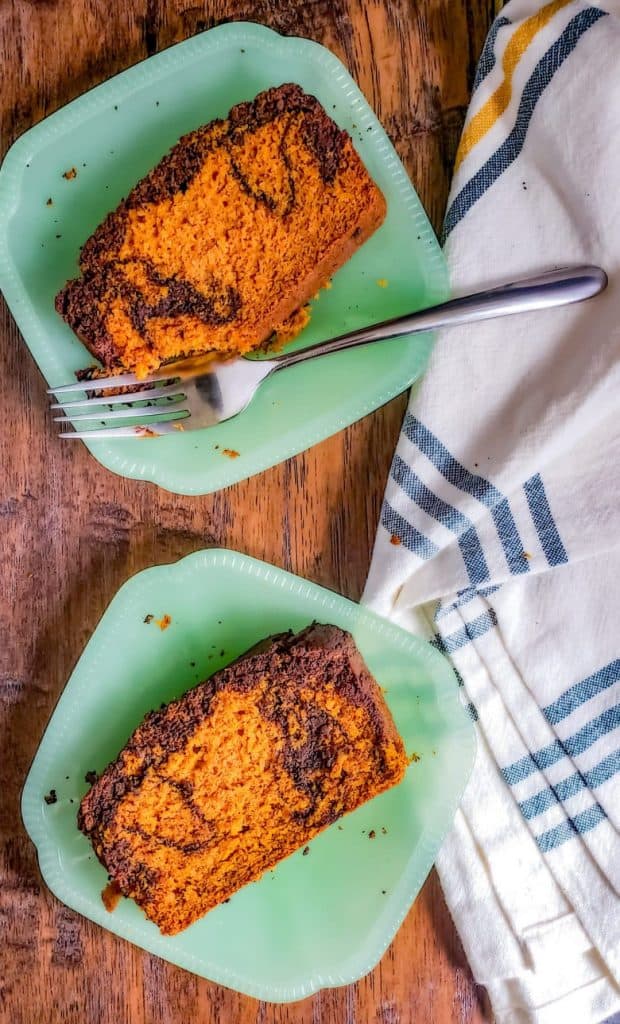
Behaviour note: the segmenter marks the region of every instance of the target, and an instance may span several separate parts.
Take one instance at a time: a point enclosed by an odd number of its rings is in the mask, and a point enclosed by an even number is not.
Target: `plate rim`
[[[441,249],[417,193],[384,128],[359,87],[339,58],[326,47],[312,40],[297,36],[285,36],[257,22],[238,21],[216,26],[144,59],[89,89],[25,131],[9,148],[0,167],[0,286],[26,346],[48,385],[66,382],[66,373],[34,310],[29,293],[15,269],[10,254],[8,226],[18,206],[20,182],[29,157],[37,147],[65,131],[78,128],[84,117],[107,106],[111,99],[125,100],[146,81],[181,68],[184,60],[196,58],[233,42],[259,43],[263,49],[283,51],[302,59],[310,53],[312,63],[319,66],[342,87],[362,129],[372,120],[374,146],[406,206],[427,250],[431,294],[439,301],[447,297],[449,290],[447,266]],[[188,472],[147,460],[143,444],[139,460],[121,452],[111,441],[84,441],[90,454],[105,468],[126,478],[151,482],[169,492],[191,496],[212,493],[260,473],[332,436],[381,406],[412,385],[413,380],[407,379],[383,390],[371,400],[360,400],[352,415],[342,416],[337,409],[321,419],[320,428],[297,443],[276,447],[277,454],[253,460],[248,475],[243,469],[243,460],[223,460],[218,474],[201,472],[194,466]],[[38,355],[32,351],[28,337],[34,338],[47,368],[44,374]]]
[[[139,594],[145,581],[172,573],[180,578],[215,568],[254,575],[268,584],[281,580],[292,589],[293,594],[312,598],[320,609],[327,611],[337,602],[351,620],[363,620],[372,631],[401,649],[415,649],[417,657],[429,664],[437,702],[449,711],[452,737],[464,751],[461,784],[444,806],[447,818],[452,821],[473,768],[477,747],[475,730],[462,698],[451,663],[424,639],[408,632],[364,606],[328,589],[271,564],[227,548],[206,548],[172,562],[148,567],[129,577],[115,593],[85,646],[50,716],[26,777],[20,803],[24,827],[35,847],[42,877],[49,890],[63,903],[121,939],[131,942],[147,952],[207,979],[252,997],[273,1002],[293,1002],[322,990],[354,983],[375,967],[394,938],[430,871],[448,829],[426,827],[412,851],[402,874],[402,886],[393,894],[401,909],[391,917],[388,927],[382,929],[378,940],[371,935],[334,972],[309,971],[307,976],[286,984],[264,983],[213,964],[188,950],[173,951],[174,960],[165,951],[166,936],[151,935],[144,936],[147,919],[138,923],[123,921],[121,930],[111,928],[103,907],[95,915],[89,900],[73,887],[62,866],[57,847],[48,840],[41,798],[33,780],[34,773],[54,759],[67,726],[47,739],[50,728],[64,700],[77,700],[92,671],[84,662],[87,649],[96,633],[112,631],[118,628],[118,612],[134,591],[134,604],[143,606]],[[417,871],[410,873],[415,850]]]

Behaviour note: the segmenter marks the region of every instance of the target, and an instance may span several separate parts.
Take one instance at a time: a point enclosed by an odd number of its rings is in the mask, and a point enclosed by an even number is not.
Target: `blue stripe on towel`
[[[571,757],[577,756],[594,744],[600,738],[620,726],[620,703],[607,709],[590,722],[585,725],[569,738],[563,741],[563,747]]]
[[[515,521],[507,499],[502,494],[491,482],[467,469],[452,455],[443,443],[417,418],[407,413],[403,426],[403,431],[411,442],[417,446],[447,481],[457,488],[472,496],[490,510],[511,573],[516,574],[529,572],[529,564],[524,554],[523,547]]]
[[[419,531],[394,509],[386,500],[383,505],[381,516],[381,523],[392,535],[397,537],[406,547],[421,558],[425,560],[438,553],[438,547],[428,538]]]
[[[493,484],[482,477],[472,473],[453,456],[439,438],[417,418],[408,412],[403,423],[403,430],[410,441],[417,446],[447,480],[459,489],[468,493],[490,508],[501,500],[503,495]]]
[[[435,633],[429,640],[430,645],[437,649],[441,653],[447,656],[449,652],[443,638],[439,633]],[[458,686],[460,687],[464,687],[464,680],[461,674],[455,665],[451,662],[451,667],[457,680]]]
[[[577,708],[620,680],[620,658],[611,662],[583,680],[573,685],[552,703],[542,709],[545,716],[551,725],[555,725],[569,715]]]
[[[518,805],[524,817],[529,820],[543,813],[559,801],[555,793],[553,788],[548,788],[540,791],[528,799],[518,803]]]
[[[475,586],[486,581],[491,577],[477,533],[473,524],[467,516],[432,492],[400,456],[396,453],[392,466],[391,474],[394,480],[421,509],[456,535],[470,581]]]
[[[479,596],[486,597],[501,589],[500,585],[492,585],[492,586],[476,588],[470,587],[458,592],[456,600],[445,606],[439,603],[434,614],[435,621],[437,621],[456,609],[461,607]]]
[[[562,741],[556,740],[540,750],[524,756],[512,764],[501,769],[502,777],[512,787],[539,769],[543,771],[566,756],[575,757],[581,754],[603,736],[620,726],[620,704],[608,709],[586,724],[571,736]]]
[[[451,203],[444,222],[443,235],[444,241],[471,208],[517,158],[522,150],[531,118],[537,102],[559,68],[574,49],[583,34],[608,12],[596,7],[589,7],[578,14],[570,21],[560,36],[539,61],[524,89],[516,116],[515,125],[503,143],[463,187]]]
[[[464,680],[461,674],[456,667],[452,664],[451,666],[457,680],[459,687],[464,687]]]
[[[436,632],[429,641],[430,644],[442,653],[445,654],[447,653],[442,636]]]
[[[615,750],[590,769],[574,773],[551,786],[518,803],[518,805],[525,818],[529,820],[543,813],[556,803],[564,803],[587,787],[592,790],[603,784],[620,771],[620,750]]]
[[[513,23],[507,18],[503,16],[497,19],[493,24],[488,34],[481,54],[478,63],[472,91],[472,95],[484,80],[492,71],[496,63],[495,44],[498,33],[500,29]]]
[[[568,556],[561,539],[550,508],[541,476],[537,473],[523,484],[523,486],[531,516],[543,550],[549,565],[554,566],[568,562]]]
[[[582,773],[589,788],[592,789],[602,785],[620,771],[620,748],[605,757],[596,765]]]
[[[466,706],[466,710],[469,716],[473,722],[477,722],[479,717],[475,706],[471,701]]]
[[[525,555],[523,547],[513,515],[507,498],[503,498],[500,502],[491,509],[491,514],[506,557],[507,564],[512,574],[522,574],[530,571],[529,562]]]
[[[546,853],[578,835],[588,832],[607,817],[599,804],[595,804],[572,818],[569,818],[561,824],[542,833],[535,838],[541,852]]]
[[[483,635],[497,625],[497,618],[493,608],[489,609],[454,632],[445,636],[436,635],[434,645],[445,654],[450,654]]]

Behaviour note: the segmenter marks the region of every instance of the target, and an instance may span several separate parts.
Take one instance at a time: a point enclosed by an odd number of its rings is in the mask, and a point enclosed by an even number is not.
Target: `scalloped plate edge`
[[[48,383],[64,381],[67,373],[39,323],[29,296],[13,266],[9,253],[7,227],[18,203],[18,195],[24,160],[33,150],[33,140],[39,144],[80,123],[85,114],[103,109],[113,97],[122,102],[156,71],[161,74],[181,68],[185,60],[203,56],[229,42],[232,34],[236,42],[260,42],[261,48],[280,51],[284,48],[300,58],[311,52],[313,61],[344,85],[344,91],[363,129],[371,116],[377,148],[384,160],[384,165],[415,223],[416,229],[428,243],[428,263],[433,269],[435,300],[440,301],[448,296],[448,281],[446,264],[423,207],[385,131],[356,83],[339,59],[319,43],[299,37],[287,37],[254,22],[233,22],[210,29],[146,59],[94,87],[25,132],[9,149],[0,168],[0,287],[22,335],[36,338],[39,352],[34,358]],[[412,385],[413,379],[395,385],[357,406],[349,416],[342,417],[337,411],[323,418],[320,429],[312,435],[253,461],[248,475],[239,475],[240,466],[232,462],[206,484],[194,471],[191,479],[155,462],[144,461],[144,445],[140,446],[142,462],[121,454],[116,446],[103,442],[88,442],[86,446],[94,457],[109,470],[127,478],[151,482],[173,493],[197,495],[213,492],[260,473],[333,435],[389,401]]]
[[[373,612],[327,589],[253,558],[225,549],[206,549],[187,556],[177,562],[148,568],[134,575],[122,585],[108,606],[96,628],[100,640],[114,637],[118,611],[129,605],[142,608],[141,593],[155,576],[172,573],[179,579],[191,578],[195,572],[218,567],[256,576],[268,583],[278,578],[293,592],[310,599],[322,610],[328,610],[338,603],[344,602],[352,626],[361,619],[368,628],[402,650],[415,650],[417,657],[428,662],[434,680],[438,681],[437,700],[449,713],[455,738],[464,749],[464,767],[461,787],[444,806],[443,822],[454,817],[473,767],[476,751],[475,731],[461,700],[453,671],[447,659],[422,639],[406,632]],[[145,933],[144,927],[125,922],[114,934],[184,969],[252,997],[273,1002],[290,1002],[305,998],[324,988],[337,987],[357,982],[375,967],[392,941],[431,869],[447,830],[443,824],[436,828],[427,828],[416,845],[419,867],[410,877],[405,870],[405,881],[398,891],[401,911],[382,934],[380,942],[351,954],[356,963],[328,975],[317,973],[287,986],[265,985],[200,959],[190,952],[175,950],[172,960],[164,936]],[[24,825],[36,848],[41,872],[47,886],[66,905],[109,930],[109,916],[103,907],[95,907],[71,886],[64,873],[56,850],[49,845],[39,795],[29,785],[34,768],[50,761],[71,721],[54,736],[53,744],[46,743],[47,730],[35,755],[23,790],[21,806]],[[75,699],[96,667],[97,658],[89,665],[85,648],[54,710],[54,716],[62,704]],[[86,667],[86,675],[76,685],[72,682]]]

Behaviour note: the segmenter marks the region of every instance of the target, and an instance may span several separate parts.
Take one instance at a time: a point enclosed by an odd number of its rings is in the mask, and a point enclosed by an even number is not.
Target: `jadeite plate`
[[[22,798],[23,820],[38,852],[41,871],[49,888],[67,905],[120,936],[183,968],[252,996],[273,1001],[294,1001],[325,987],[343,985],[359,979],[376,964],[391,941],[427,875],[450,825],[473,764],[475,742],[472,724],[460,701],[456,679],[448,662],[434,648],[338,595],[266,564],[226,550],[209,550],[137,574],[120,589],[97,627],[59,701],[29,772]],[[354,812],[313,840],[307,857],[298,852],[176,937],[163,937],[131,900],[122,900],[113,914],[104,909],[100,895],[108,876],[75,824],[79,802],[86,789],[85,772],[104,769],[148,710],[177,696],[269,634],[291,628],[296,630],[317,619],[351,630],[372,672],[386,691],[386,698],[409,753],[419,756],[400,785]],[[145,615],[171,615],[171,624],[163,633],[154,622],[144,624]],[[48,805],[43,797],[55,788],[58,802]]]
[[[54,311],[54,296],[67,279],[76,274],[79,248],[105,215],[184,133],[227,112],[232,105],[270,86],[293,80],[317,96],[336,121],[352,135],[356,147],[387,198],[388,217],[379,231],[334,278],[332,287],[314,303],[311,324],[297,344],[304,345],[444,299],[447,293],[447,276],[441,251],[415,192],[382,127],[347,71],[335,56],[313,41],[284,37],[256,24],[236,23],[215,28],[148,59],[80,97],[24,134],[11,148],[0,171],[0,287],[32,353],[49,384],[70,382],[75,369],[92,363],[90,356]],[[401,392],[424,371],[432,341],[429,335],[383,342],[377,347],[338,354],[277,376],[265,384],[253,404],[235,420],[215,428],[146,441],[114,440],[87,443],[92,453],[105,467],[128,477],[150,480],[171,491],[190,494],[208,493],[263,470],[333,434]],[[62,173],[75,166],[78,177],[66,181]],[[241,454],[233,460],[221,455],[224,447]]]

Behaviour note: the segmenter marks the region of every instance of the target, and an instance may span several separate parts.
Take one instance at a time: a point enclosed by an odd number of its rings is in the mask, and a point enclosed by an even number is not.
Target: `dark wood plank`
[[[1,923],[0,1018],[18,1024],[96,1021],[100,1024],[313,1024],[408,1024],[424,1022],[474,1024],[485,1019],[479,991],[474,986],[435,876],[431,876],[382,963],[361,983],[289,1006],[261,1004],[184,973],[119,940],[64,908],[42,885],[34,851],[20,823],[19,800],[23,780],[49,715],[83,646],[120,583],[149,564],[167,562],[210,544],[226,545],[271,561],[354,598],[361,596],[385,482],[404,407],[403,397],[337,436],[270,472],[214,496],[184,499],[109,474],[77,446],[64,446],[52,437],[42,381],[3,303],[0,309],[0,378],[3,384],[0,514],[0,750],[0,917]],[[333,49],[347,64],[389,131],[436,226],[440,223],[475,64],[493,12],[493,0],[369,0],[284,0],[106,0],[5,0],[0,6],[0,61],[4,72],[0,102],[0,138],[3,152],[26,128],[91,86],[156,51],[226,19],[255,19],[286,33],[312,37]]]

